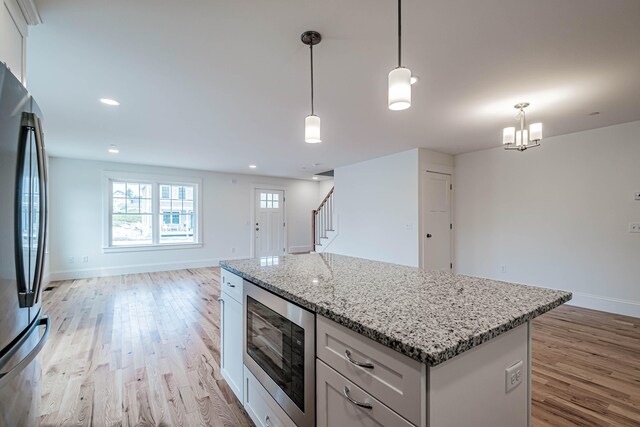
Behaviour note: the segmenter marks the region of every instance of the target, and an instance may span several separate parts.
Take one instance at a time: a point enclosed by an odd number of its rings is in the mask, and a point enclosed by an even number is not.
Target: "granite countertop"
[[[227,261],[219,263],[222,267],[256,284],[319,315],[326,317],[403,354],[430,366],[434,366],[522,324],[570,300],[572,295],[567,292],[436,271],[426,271],[410,267],[326,253]]]

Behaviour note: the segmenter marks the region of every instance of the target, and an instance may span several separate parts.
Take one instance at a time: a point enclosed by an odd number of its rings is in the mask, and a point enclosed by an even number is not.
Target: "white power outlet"
[[[501,265],[501,273],[506,273],[506,265]]]
[[[505,391],[506,393],[516,387],[522,382],[523,376],[523,361],[521,360],[506,369],[505,374]]]
[[[640,233],[640,223],[629,223],[629,233]]]

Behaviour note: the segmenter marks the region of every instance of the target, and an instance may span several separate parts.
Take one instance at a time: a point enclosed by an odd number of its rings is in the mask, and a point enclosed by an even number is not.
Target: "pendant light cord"
[[[311,68],[310,66],[311,73],[310,71],[311,77],[311,115],[314,115],[314,85],[313,64],[313,44],[310,44],[310,60]]]
[[[402,67],[401,66],[401,0],[398,0],[398,68]]]

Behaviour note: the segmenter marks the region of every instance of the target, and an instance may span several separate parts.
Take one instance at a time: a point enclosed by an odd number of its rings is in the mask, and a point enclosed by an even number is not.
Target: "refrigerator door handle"
[[[45,330],[38,343],[28,354],[28,355],[19,362],[10,370],[4,373],[0,373],[0,390],[23,370],[36,358],[44,346],[48,338],[50,330],[50,318],[47,316],[42,316],[41,318],[34,322],[27,332],[6,355],[2,357],[4,363],[18,350],[37,328],[44,325],[45,326]]]
[[[33,295],[31,306],[38,302],[44,271],[44,262],[45,258],[47,226],[46,228],[48,199],[47,198],[47,181],[46,160],[43,141],[41,122],[37,115],[32,113],[33,119],[33,130],[35,135],[38,167],[39,174],[38,178],[39,186],[39,215],[38,244],[36,258],[36,268],[34,276],[34,283],[32,284],[31,291]]]
[[[33,306],[30,300],[30,290],[27,284],[27,279],[25,276],[23,251],[24,240],[23,231],[24,228],[22,211],[23,205],[24,185],[25,159],[28,147],[27,142],[28,135],[32,128],[30,127],[31,117],[31,113],[23,113],[19,135],[16,175],[16,187],[14,207],[14,240],[15,262],[18,296],[19,304],[21,308]]]

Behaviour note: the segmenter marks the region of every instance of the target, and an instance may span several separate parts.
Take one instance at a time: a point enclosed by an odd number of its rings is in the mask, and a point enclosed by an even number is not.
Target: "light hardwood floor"
[[[43,353],[42,426],[90,425],[247,426],[253,425],[219,373],[219,269],[208,268],[60,282],[53,283],[43,298],[44,312],[51,316],[53,324],[51,335]],[[570,307],[562,307],[534,321],[533,378],[533,410],[534,426],[596,425],[601,426],[637,425],[640,415],[640,320]]]

